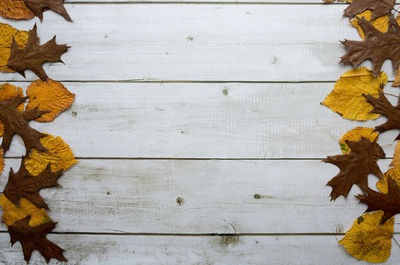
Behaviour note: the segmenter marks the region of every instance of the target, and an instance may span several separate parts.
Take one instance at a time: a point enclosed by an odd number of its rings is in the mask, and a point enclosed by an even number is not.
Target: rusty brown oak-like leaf
[[[8,181],[3,192],[8,199],[18,206],[19,204],[20,198],[24,197],[37,206],[37,207],[42,208],[49,209],[48,206],[41,196],[40,197],[39,191],[44,188],[56,187],[60,185],[58,185],[57,181],[62,175],[62,170],[55,172],[51,172],[50,162],[48,165],[39,175],[35,176],[31,175],[25,167],[25,160],[23,157],[20,168],[15,174],[12,168],[10,169]]]
[[[362,137],[360,141],[355,142],[346,140],[346,144],[350,147],[351,151],[350,153],[344,155],[330,156],[323,160],[324,162],[333,164],[339,167],[340,172],[326,184],[332,187],[331,195],[331,200],[334,200],[341,195],[347,197],[351,189],[354,184],[359,186],[363,192],[368,192],[368,175],[371,173],[381,178],[382,173],[377,163],[377,158],[385,158],[385,154],[382,148],[376,142],[372,142],[366,138]]]
[[[57,13],[65,18],[66,20],[71,22],[72,20],[68,14],[63,4],[63,0],[23,0],[28,7],[32,10],[35,15],[39,17],[40,21],[44,20],[43,19],[43,11],[49,9]]]
[[[33,250],[38,250],[45,259],[48,264],[50,260],[52,258],[58,259],[57,260],[66,262],[67,260],[63,255],[64,250],[46,238],[46,235],[54,229],[57,224],[51,221],[46,223],[31,227],[29,224],[30,216],[26,217],[15,222],[15,223],[8,227],[8,229],[10,236],[10,241],[13,246],[15,242],[19,241],[21,244],[26,262],[28,263],[31,257]]]
[[[372,72],[374,76],[378,76],[382,65],[386,59],[391,59],[394,71],[396,72],[400,63],[400,28],[392,14],[389,18],[389,24],[387,32],[381,32],[373,26],[373,25],[363,18],[358,18],[358,23],[364,32],[365,34],[365,39],[361,41],[347,40],[342,42],[345,46],[347,50],[347,53],[341,57],[341,63],[350,63],[357,67],[364,61],[370,59],[373,64],[373,70]]]
[[[400,190],[395,180],[389,177],[388,180],[388,193],[386,194],[375,191],[371,189],[369,190],[368,194],[357,195],[356,197],[360,200],[361,203],[367,204],[368,207],[366,211],[367,212],[375,211],[380,210],[385,211],[380,221],[380,225],[384,224],[390,218],[400,212]]]
[[[20,135],[24,143],[26,150],[26,155],[29,154],[31,149],[34,148],[40,151],[47,152],[47,149],[40,143],[40,139],[46,135],[30,127],[28,122],[35,119],[39,117],[43,114],[47,113],[47,111],[40,111],[36,108],[26,111],[19,112],[16,107],[23,103],[26,99],[26,97],[17,96],[7,100],[0,100],[0,119],[4,125],[4,133],[2,142],[1,146],[3,149],[3,155],[8,151],[14,134]]]
[[[56,35],[52,39],[43,45],[40,45],[38,36],[37,35],[37,28],[36,23],[31,31],[29,31],[29,35],[28,40],[26,45],[23,49],[19,49],[18,45],[14,39],[11,48],[11,54],[7,63],[7,66],[20,74],[25,77],[25,70],[29,69],[39,76],[41,80],[46,81],[48,77],[41,65],[46,62],[62,62],[61,55],[67,51],[69,47],[66,45],[60,45],[56,44]]]
[[[378,99],[370,95],[363,95],[366,99],[374,108],[370,112],[372,113],[381,114],[387,117],[387,121],[381,125],[375,127],[375,130],[379,132],[384,132],[388,130],[395,129],[400,129],[400,105],[394,106],[390,103],[388,99],[384,95],[384,93],[380,91]],[[400,140],[400,133],[396,138],[396,140]]]
[[[385,15],[390,14],[395,4],[396,0],[353,0],[351,4],[344,10],[344,16],[346,16],[352,18],[361,13],[367,10],[371,10],[372,11],[371,20],[372,21],[376,19]]]

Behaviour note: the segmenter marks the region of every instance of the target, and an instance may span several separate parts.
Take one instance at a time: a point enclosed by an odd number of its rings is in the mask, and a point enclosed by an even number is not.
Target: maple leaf
[[[36,176],[32,175],[25,167],[25,160],[23,157],[20,168],[15,174],[12,168],[10,169],[8,181],[3,192],[6,196],[9,199],[15,204],[19,207],[19,201],[22,197],[26,198],[38,207],[42,208],[49,209],[48,206],[40,195],[39,191],[44,188],[56,187],[60,185],[58,185],[57,181],[62,175],[62,170],[56,172],[52,172],[50,166],[49,162],[47,166],[41,173]]]
[[[29,69],[39,76],[41,80],[47,80],[48,77],[41,65],[46,62],[62,62],[61,55],[67,51],[69,47],[66,45],[60,45],[56,44],[56,35],[52,39],[43,45],[39,45],[39,39],[37,35],[37,28],[36,23],[31,31],[29,31],[29,35],[27,43],[23,49],[19,49],[19,45],[15,42],[14,38],[11,48],[11,54],[7,63],[7,66],[20,74],[25,77],[25,70]]]
[[[378,76],[383,62],[387,59],[391,59],[394,70],[397,71],[400,61],[400,28],[392,14],[389,18],[389,24],[387,32],[382,32],[375,28],[373,25],[363,18],[358,19],[358,23],[365,34],[365,39],[361,41],[346,40],[341,42],[346,46],[347,52],[341,59],[341,63],[351,63],[356,67],[369,58],[373,64],[373,70],[372,72],[374,76]]]
[[[13,246],[18,240],[21,244],[26,262],[28,263],[31,257],[33,250],[38,250],[48,263],[52,257],[58,260],[66,262],[67,260],[63,255],[64,250],[46,238],[46,235],[50,232],[55,228],[56,224],[55,222],[50,221],[46,223],[35,226],[29,226],[30,215],[26,217],[17,221],[8,227],[8,229],[10,236],[10,241]]]
[[[394,233],[394,218],[391,219],[383,225],[379,225],[379,221],[383,214],[382,210],[378,212],[363,214],[355,220],[352,227],[338,243],[342,245],[348,252],[350,254],[357,259],[375,263],[381,263],[386,261],[390,255],[392,243],[392,237]]]
[[[355,196],[360,200],[361,203],[367,204],[368,208],[365,212],[368,212],[380,210],[385,211],[380,221],[380,225],[384,224],[386,221],[398,213],[400,213],[400,190],[395,180],[388,178],[388,191],[386,194],[384,193],[377,192],[371,189],[369,189],[368,193]]]
[[[63,0],[23,0],[28,7],[35,13],[35,15],[39,17],[41,22],[43,19],[43,11],[49,9],[57,13],[65,18],[66,20],[71,22],[72,20],[68,14],[66,10],[63,5]]]
[[[323,160],[324,162],[333,164],[339,167],[340,172],[326,184],[332,187],[331,195],[331,200],[334,200],[341,195],[347,197],[353,185],[358,185],[362,191],[367,192],[368,190],[368,175],[371,173],[381,178],[382,173],[377,163],[377,158],[385,158],[385,154],[381,147],[374,140],[373,142],[362,136],[360,141],[345,141],[351,150],[348,154],[334,156],[330,156]]]
[[[25,145],[27,155],[32,148],[42,151],[46,152],[48,150],[41,144],[40,139],[46,135],[30,127],[28,123],[31,120],[33,120],[39,117],[47,111],[40,111],[36,109],[21,112],[17,110],[17,107],[25,101],[27,97],[22,97],[18,95],[15,97],[10,99],[4,100],[0,100],[0,120],[4,125],[4,132],[1,147],[4,153],[8,151],[14,134],[20,135]]]
[[[388,130],[395,129],[400,129],[400,105],[394,106],[392,105],[382,92],[379,92],[379,96],[380,97],[376,98],[370,95],[364,95],[367,101],[374,107],[371,111],[371,113],[381,114],[387,117],[387,121],[381,125],[375,127],[375,130],[379,132],[384,132]],[[400,133],[396,138],[396,140],[400,140]]]
[[[350,17],[351,18],[367,10],[371,10],[372,12],[371,20],[374,20],[385,15],[390,14],[392,10],[394,7],[396,0],[353,0],[351,4],[344,10],[344,16]]]

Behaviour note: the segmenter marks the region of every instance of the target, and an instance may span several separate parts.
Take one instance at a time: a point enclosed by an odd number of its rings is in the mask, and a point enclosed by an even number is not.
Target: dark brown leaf
[[[62,16],[68,21],[72,21],[65,8],[63,4],[63,0],[24,0],[25,4],[32,10],[35,15],[39,17],[41,22],[43,19],[43,11],[49,9],[57,13]]]
[[[29,224],[30,216],[26,217],[17,221],[8,228],[10,236],[10,241],[13,246],[15,242],[19,241],[21,244],[26,262],[29,263],[33,250],[38,250],[42,255],[48,263],[52,257],[58,260],[66,262],[67,260],[63,255],[64,250],[46,238],[46,235],[54,229],[57,224],[51,221],[37,226],[30,227]]]
[[[367,101],[374,107],[371,113],[381,114],[387,117],[387,121],[381,125],[375,127],[375,130],[379,132],[384,132],[388,130],[395,129],[400,129],[400,105],[394,106],[388,101],[383,92],[380,91],[378,99],[370,95],[364,95]],[[400,140],[400,133],[396,139],[396,140]]]
[[[365,34],[365,39],[361,41],[346,40],[342,42],[346,47],[347,52],[341,59],[341,63],[350,63],[357,67],[364,61],[370,59],[373,64],[373,75],[378,76],[382,65],[386,59],[391,59],[394,71],[396,72],[400,63],[400,28],[392,14],[389,19],[389,24],[387,32],[381,32],[363,18],[358,19],[358,23],[364,32]]]
[[[26,111],[19,112],[16,108],[27,99],[18,95],[19,96],[6,100],[0,100],[0,119],[4,125],[4,131],[3,138],[1,146],[3,149],[4,154],[8,151],[14,134],[20,135],[25,145],[26,151],[26,155],[29,154],[31,149],[34,148],[40,151],[47,152],[47,149],[41,144],[40,139],[46,135],[30,127],[28,122],[37,118],[43,114],[48,112],[46,111],[40,111],[36,108]]]
[[[344,10],[344,16],[346,16],[352,18],[361,13],[367,10],[371,10],[372,12],[371,21],[385,15],[390,14],[395,4],[396,0],[353,0],[351,4]]]
[[[395,180],[389,177],[388,180],[388,193],[386,194],[374,191],[370,189],[367,194],[359,195],[355,196],[360,200],[360,202],[368,205],[366,212],[368,212],[380,210],[385,211],[380,221],[380,225],[384,224],[386,221],[396,214],[400,212],[400,190]]]
[[[48,79],[48,77],[41,65],[46,62],[62,62],[61,55],[67,51],[69,47],[66,45],[60,45],[56,44],[56,37],[54,36],[52,40],[49,41],[43,45],[40,45],[38,36],[37,35],[37,28],[36,23],[32,30],[30,30],[29,35],[28,41],[24,48],[20,50],[17,43],[13,39],[13,43],[11,47],[11,54],[7,63],[7,66],[20,74],[25,77],[25,70],[30,69],[44,81]]]
[[[55,172],[51,172],[50,162],[48,165],[39,175],[35,176],[31,175],[25,167],[25,159],[22,159],[20,169],[15,174],[12,168],[10,170],[8,181],[3,192],[8,199],[18,206],[19,205],[20,198],[26,198],[27,199],[38,207],[48,209],[48,206],[40,195],[39,191],[44,188],[57,187],[58,185],[57,181],[62,175],[62,170]]]
[[[382,173],[377,163],[377,158],[385,158],[385,154],[381,147],[376,142],[372,142],[366,138],[362,137],[360,141],[355,142],[346,140],[346,144],[350,147],[351,151],[350,153],[344,155],[330,156],[322,161],[333,164],[339,167],[340,172],[326,184],[332,187],[331,195],[331,200],[334,200],[341,195],[347,197],[353,185],[358,185],[362,191],[367,192],[368,190],[368,175],[371,173],[381,178]]]

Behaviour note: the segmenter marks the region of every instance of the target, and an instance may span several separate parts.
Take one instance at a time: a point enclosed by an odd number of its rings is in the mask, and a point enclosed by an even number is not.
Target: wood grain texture
[[[93,160],[83,160],[64,175],[59,181],[63,188],[42,190],[41,195],[49,204],[51,217],[59,222],[56,232],[139,233],[223,233],[299,233],[341,233],[350,228],[354,220],[367,208],[359,203],[354,195],[361,193],[358,188],[354,187],[347,200],[342,197],[331,203],[329,199],[330,187],[324,186],[338,171],[337,167],[317,161],[240,161],[152,160]],[[7,164],[17,168],[19,160],[7,160]],[[383,172],[387,169],[390,160],[380,162]],[[378,179],[372,175],[369,180],[372,188]],[[1,187],[5,184],[6,178],[1,178]],[[2,224],[1,231],[6,228]],[[396,223],[396,232],[399,227]]]
[[[91,235],[50,235],[49,238],[64,247],[68,251],[64,254],[68,259],[68,265],[96,265],[101,264],[108,265],[113,264],[126,265],[137,264],[146,265],[161,264],[165,265],[188,264],[202,265],[206,264],[215,265],[238,264],[246,265],[265,264],[313,265],[318,264],[336,265],[367,264],[356,260],[346,253],[344,249],[336,244],[340,236],[286,236],[282,237],[276,236],[205,237],[169,236],[119,236]],[[11,250],[7,242],[8,235],[0,233],[0,262],[9,265],[22,265],[22,253],[18,242]],[[400,263],[400,254],[397,245],[393,242],[391,258],[384,264],[393,265]],[[30,265],[44,264],[44,259],[34,251]],[[60,264],[52,260],[50,265]]]
[[[75,23],[64,22],[58,15],[48,12],[45,22],[39,25],[38,31],[42,41],[48,40],[56,33],[59,43],[66,43],[72,47],[62,58],[66,64],[46,64],[45,69],[50,77],[57,80],[187,80],[202,81],[206,80],[223,81],[333,81],[351,67],[339,64],[339,58],[346,52],[338,40],[351,39],[360,39],[356,31],[342,15],[344,5],[207,5],[151,4],[145,5],[92,4],[88,5],[67,5],[68,10]],[[0,80],[24,80],[21,75],[1,73]],[[29,29],[33,24],[35,20],[27,22],[16,22],[10,23],[19,29]],[[382,68],[393,78],[391,65],[388,60]],[[28,81],[36,78],[31,72],[27,71]]]
[[[127,83],[64,83],[67,88],[77,95],[71,110],[64,113],[52,123],[41,123],[31,122],[32,127],[45,132],[60,136],[70,145],[77,157],[116,157],[133,158],[138,157],[161,158],[321,158],[339,153],[338,139],[346,132],[357,126],[375,126],[383,122],[385,118],[367,122],[355,122],[342,119],[339,115],[319,104],[333,88],[334,83],[314,84],[251,84],[229,83],[225,84]],[[381,134],[380,142],[388,156],[392,156],[395,144],[396,130]],[[22,155],[25,151],[17,135],[7,155],[12,156]],[[397,89],[392,89],[388,83],[386,91],[397,95]],[[25,87],[28,83],[13,83]],[[396,97],[388,97],[395,102]]]

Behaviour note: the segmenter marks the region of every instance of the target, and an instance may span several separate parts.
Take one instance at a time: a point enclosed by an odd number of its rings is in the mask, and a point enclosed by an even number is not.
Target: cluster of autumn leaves
[[[378,142],[379,134],[392,129],[400,129],[400,97],[397,105],[392,105],[385,95],[384,88],[388,80],[387,75],[380,70],[385,60],[390,59],[396,75],[392,87],[400,87],[400,16],[395,17],[393,13],[395,0],[342,0],[351,4],[344,10],[344,16],[350,17],[350,22],[357,30],[362,40],[346,40],[342,42],[347,51],[340,62],[352,64],[355,68],[342,75],[335,85],[332,92],[326,97],[322,104],[341,115],[344,119],[363,121],[375,119],[382,115],[387,118],[386,122],[374,128],[358,127],[344,134],[339,141],[343,154],[328,157],[323,161],[338,166],[340,172],[326,184],[333,188],[330,195],[332,201],[340,196],[347,197],[353,185],[357,185],[363,193],[356,196],[360,202],[368,206],[366,213],[356,219],[351,229],[347,231],[343,239],[339,241],[351,255],[358,259],[376,263],[385,262],[390,256],[392,239],[394,232],[394,215],[400,212],[400,166],[400,140],[395,149],[394,157],[389,169],[384,174],[376,162],[380,159],[385,158],[385,154]],[[371,189],[368,184],[368,174],[376,175],[379,179],[376,185],[378,191]],[[373,69],[358,66],[366,60],[372,61]],[[400,139],[400,135],[395,140]]]
[[[61,55],[69,49],[66,45],[57,45],[55,37],[41,46],[37,33],[36,24],[30,32],[17,30],[7,24],[0,23],[0,72],[17,72],[24,76],[25,70],[32,70],[40,79],[34,81],[27,87],[25,96],[22,88],[7,84],[0,84],[0,134],[3,138],[0,151],[0,172],[4,169],[4,157],[9,150],[14,135],[18,135],[25,147],[25,154],[21,159],[19,168],[16,172],[11,168],[8,177],[8,181],[0,198],[0,204],[3,209],[2,221],[8,226],[11,244],[20,241],[25,259],[28,263],[33,251],[38,250],[48,263],[52,257],[60,261],[67,261],[63,254],[64,250],[46,238],[46,235],[54,229],[56,225],[49,217],[46,211],[50,208],[39,193],[41,189],[59,186],[57,182],[63,173],[77,162],[69,146],[59,137],[40,132],[29,125],[29,121],[44,122],[52,122],[61,113],[69,108],[76,96],[60,83],[49,78],[41,65],[46,62],[61,62]],[[44,11],[50,9],[62,15],[66,20],[71,21],[63,5],[63,0],[0,0],[0,16],[11,19],[30,19],[36,14],[42,21]]]

